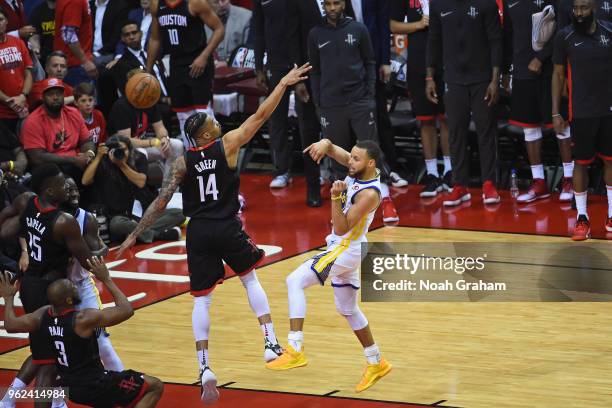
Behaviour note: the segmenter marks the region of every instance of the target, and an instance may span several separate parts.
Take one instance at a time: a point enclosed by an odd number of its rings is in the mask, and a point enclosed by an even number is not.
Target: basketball
[[[151,107],[157,103],[161,94],[161,88],[158,80],[153,75],[146,73],[137,73],[129,79],[126,85],[125,93],[128,100],[133,106],[139,109],[146,109]]]

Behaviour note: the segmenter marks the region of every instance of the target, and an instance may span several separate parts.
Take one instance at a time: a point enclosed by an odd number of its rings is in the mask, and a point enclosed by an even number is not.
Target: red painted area
[[[288,407],[313,408],[376,408],[395,407],[414,408],[431,406],[427,405],[354,399],[334,397],[250,390],[223,388],[220,392],[220,399],[214,406],[220,408],[241,408],[246,406],[244,401],[248,401],[248,407],[253,408]],[[164,392],[157,407],[162,408],[169,407],[201,407],[202,403],[199,397],[200,386],[175,384],[168,383],[164,385]],[[16,372],[11,370],[0,370],[0,387],[8,387]],[[33,403],[18,403],[16,408],[33,408]],[[85,406],[69,403],[70,408],[80,408]]]

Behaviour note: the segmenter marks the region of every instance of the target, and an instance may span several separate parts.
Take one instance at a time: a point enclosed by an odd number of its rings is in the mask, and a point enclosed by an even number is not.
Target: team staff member
[[[512,90],[510,123],[523,129],[533,180],[529,190],[517,198],[518,202],[525,203],[551,196],[545,181],[541,154],[543,129],[552,128],[551,107],[551,87],[553,39],[540,51],[535,53],[532,46],[532,15],[539,12],[545,7],[554,3],[550,0],[536,2],[525,0],[517,0],[504,3],[504,35],[506,47],[504,67],[513,67],[512,76]],[[560,197],[560,201],[570,201],[572,197],[572,182],[573,162],[571,156],[571,144],[569,126],[561,133],[557,133],[557,137],[564,170],[564,175]]]
[[[566,67],[568,67],[568,83],[570,98],[569,118],[574,145],[573,149],[575,164],[573,176],[577,211],[577,219],[572,236],[572,240],[584,240],[590,238],[590,223],[587,211],[588,166],[598,156],[604,160],[604,179],[606,183],[608,200],[608,212],[605,227],[608,232],[612,232],[612,42],[612,23],[594,19],[595,9],[595,0],[574,0],[572,23],[558,32],[554,41],[554,72],[552,80],[552,113],[555,129],[560,132],[566,124],[560,110],[561,99]]]
[[[424,182],[424,187],[420,194],[421,197],[434,197],[444,189],[450,192],[452,184],[452,169],[444,105],[442,99],[437,105],[427,99],[425,91],[426,63],[426,51],[428,34],[429,16],[424,14],[422,6],[419,0],[391,0],[391,31],[395,34],[408,34],[408,45],[407,50],[409,57],[406,64],[406,71],[407,83],[411,98],[413,111],[421,126],[420,133],[427,173]],[[436,119],[440,125],[440,139],[444,162],[444,170],[442,180],[440,177],[437,166],[438,138],[436,124]],[[443,96],[444,84],[441,70],[435,76],[436,92]]]
[[[358,141],[367,140],[378,141],[376,121],[376,105],[375,94],[377,76],[375,57],[369,33],[365,25],[345,16],[346,0],[324,0],[324,7],[326,17],[325,21],[310,32],[308,43],[309,58],[313,67],[311,77],[314,102],[320,112],[320,121],[324,136],[328,138],[335,144],[349,150],[352,144],[351,136],[353,131]],[[399,218],[389,195],[388,187],[383,184],[382,192],[383,221],[388,222],[397,222]],[[334,161],[332,165],[337,177],[342,178],[346,176],[346,169]]]
[[[573,0],[560,0],[559,9],[557,16],[558,27],[561,28],[571,24],[573,20]],[[602,20],[612,22],[612,0],[595,0],[594,7],[595,18],[598,20]]]
[[[444,66],[444,79],[447,85],[445,101],[449,127],[449,137],[453,170],[453,190],[443,203],[446,206],[454,206],[471,199],[467,187],[469,180],[468,132],[471,116],[475,123],[478,136],[479,152],[483,185],[483,200],[485,204],[497,203],[501,200],[495,186],[497,154],[496,147],[497,125],[494,107],[498,99],[499,91],[500,69],[503,57],[502,34],[498,7],[495,2],[484,0],[467,0],[463,2],[452,0],[440,0],[431,3],[429,35],[427,49],[427,65],[426,90],[428,99],[434,103],[439,103],[435,80],[435,73]]]
[[[210,116],[214,116],[210,104],[212,100],[212,82],[214,75],[214,62],[212,54],[225,35],[223,25],[206,0],[151,0],[152,15],[151,36],[149,40],[147,60],[147,71],[153,73],[153,67],[158,57],[162,43],[164,52],[170,54],[170,95],[172,108],[177,114],[185,148],[190,148],[190,143],[184,132],[184,125],[187,118],[197,111],[205,112]],[[213,34],[208,42],[205,30],[205,25],[213,29]]]

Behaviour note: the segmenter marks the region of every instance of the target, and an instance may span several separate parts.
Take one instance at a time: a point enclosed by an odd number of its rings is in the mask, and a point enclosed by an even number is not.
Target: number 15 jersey
[[[185,154],[186,174],[181,186],[183,201],[183,215],[196,219],[225,219],[237,216],[240,205],[238,199],[240,180],[237,169],[230,169],[226,159],[222,141],[220,138],[207,145],[201,147],[189,149]]]
[[[59,272],[61,276],[65,276],[71,254],[64,243],[56,242],[53,231],[57,217],[63,212],[55,207],[42,208],[38,196],[32,196],[28,201],[20,219],[21,236],[25,239],[28,245],[29,263],[27,274],[39,277],[53,271]]]

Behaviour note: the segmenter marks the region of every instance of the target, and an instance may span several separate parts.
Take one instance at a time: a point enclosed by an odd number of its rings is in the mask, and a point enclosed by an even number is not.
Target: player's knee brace
[[[556,136],[558,140],[563,140],[567,139],[571,137],[571,130],[570,126],[567,126],[562,133],[557,133]]]
[[[360,330],[364,328],[368,325],[368,320],[358,306],[354,306],[356,307],[352,310],[342,310],[338,309],[338,312],[344,316],[347,320],[352,330],[357,331],[355,330]]]
[[[257,277],[255,270],[239,277],[247,292],[249,303],[256,316],[259,317],[270,313],[269,305],[267,296]]]
[[[192,324],[194,335],[196,341],[208,340],[210,327],[210,315],[209,311],[212,300],[212,294],[194,297],[194,305],[192,315]]]
[[[358,330],[362,329],[368,325],[367,319],[360,309],[357,304],[357,292],[353,289],[349,287],[340,287],[338,288],[334,287],[335,297],[335,302],[337,311],[346,318],[352,330]]]
[[[524,131],[525,141],[528,142],[534,142],[538,140],[542,139],[542,132],[541,128],[537,127],[539,128],[525,128]]]

